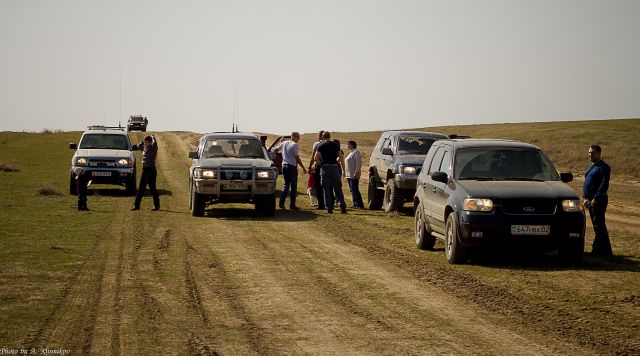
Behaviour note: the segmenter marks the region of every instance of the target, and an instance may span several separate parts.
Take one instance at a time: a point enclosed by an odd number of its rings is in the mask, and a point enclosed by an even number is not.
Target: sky
[[[82,130],[89,124],[123,125],[130,115],[141,114],[149,117],[149,131],[175,130],[205,132],[230,130],[235,119],[240,130],[273,133],[329,131],[365,131],[485,123],[640,118],[640,0],[541,0],[392,0],[272,0],[186,1],[0,0],[0,131]]]

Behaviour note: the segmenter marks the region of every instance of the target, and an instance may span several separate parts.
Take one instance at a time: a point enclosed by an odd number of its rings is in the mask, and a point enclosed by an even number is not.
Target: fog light
[[[572,238],[578,238],[580,237],[580,233],[575,233],[576,232],[572,233],[569,233],[569,237]]]
[[[483,232],[479,231],[475,231],[471,233],[471,236],[475,238],[478,238],[483,237]]]

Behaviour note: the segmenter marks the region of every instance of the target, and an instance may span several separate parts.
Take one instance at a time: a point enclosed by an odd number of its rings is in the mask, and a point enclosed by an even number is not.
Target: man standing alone
[[[142,157],[142,161],[143,171],[140,179],[139,188],[135,200],[134,205],[131,210],[139,210],[141,201],[147,185],[148,183],[153,199],[153,206],[152,210],[156,211],[160,209],[160,203],[156,185],[157,172],[155,162],[158,149],[157,143],[154,135],[144,137],[143,142],[138,145],[138,149],[143,150]]]
[[[316,164],[320,165],[321,184],[324,192],[324,202],[327,209],[328,213],[332,214],[334,205],[334,194],[339,203],[341,209],[341,213],[347,213],[346,206],[343,195],[340,169],[338,165],[344,166],[344,156],[339,145],[331,140],[331,134],[325,131],[323,135],[324,142],[319,145],[314,157]]]
[[[588,208],[590,217],[595,231],[595,238],[593,242],[591,255],[601,257],[612,257],[612,250],[605,220],[605,214],[608,203],[608,196],[607,192],[609,184],[611,168],[601,158],[601,147],[598,145],[593,145],[589,148],[588,155],[592,163],[586,170],[583,188],[584,206]]]
[[[284,209],[286,197],[291,188],[290,201],[290,209],[296,210],[299,209],[296,205],[297,185],[298,175],[297,166],[300,165],[306,174],[306,170],[302,162],[299,157],[298,141],[300,140],[300,134],[297,132],[292,132],[291,136],[291,140],[282,142],[280,146],[282,150],[283,162],[282,169],[284,181],[284,185],[280,195],[279,204],[280,209]]]

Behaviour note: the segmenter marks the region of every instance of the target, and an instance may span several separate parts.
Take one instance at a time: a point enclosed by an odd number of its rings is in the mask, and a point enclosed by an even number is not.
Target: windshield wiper
[[[545,180],[543,179],[539,179],[528,177],[506,177],[508,178],[503,178],[504,180],[515,181],[533,181],[542,182]]]
[[[488,181],[496,181],[500,180],[500,179],[492,177],[460,177],[459,180],[469,180]]]

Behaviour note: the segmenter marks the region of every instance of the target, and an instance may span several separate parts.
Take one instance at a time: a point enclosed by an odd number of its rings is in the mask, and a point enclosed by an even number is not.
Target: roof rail
[[[126,128],[122,126],[113,126],[95,125],[91,125],[86,128],[89,130],[106,130],[115,129],[124,131]]]

